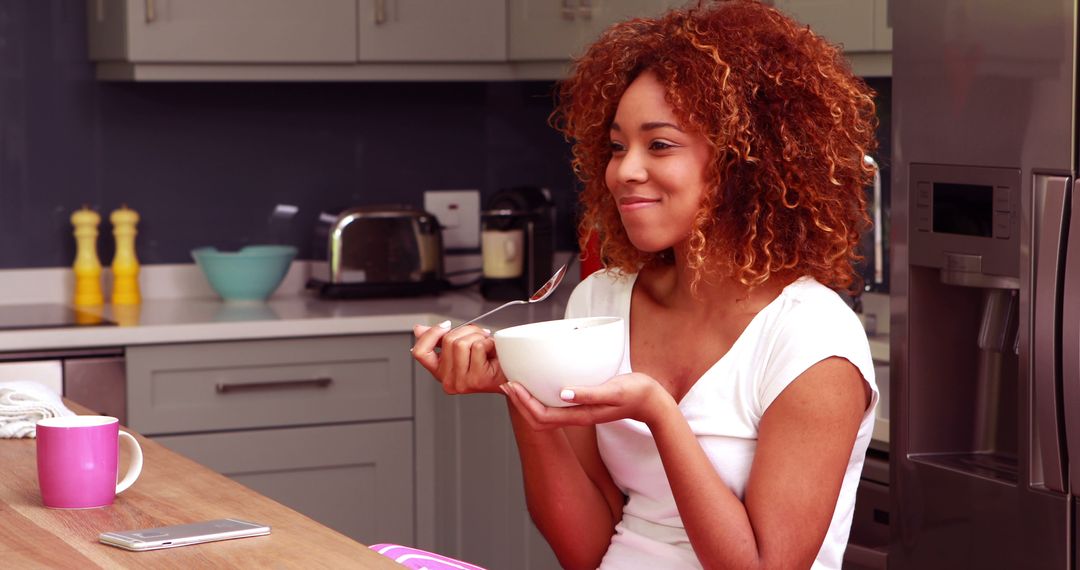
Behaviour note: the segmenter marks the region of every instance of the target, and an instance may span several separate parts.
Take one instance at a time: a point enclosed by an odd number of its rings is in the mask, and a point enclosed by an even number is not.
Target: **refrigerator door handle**
[[[1066,442],[1080,441],[1080,433],[1068,435],[1065,443],[1060,440],[1067,431],[1080,429],[1080,424],[1066,422],[1065,427],[1059,424],[1059,399],[1064,396],[1067,410],[1073,400],[1080,406],[1080,384],[1071,390],[1066,386],[1060,395],[1057,340],[1059,327],[1060,271],[1064,232],[1067,222],[1065,212],[1071,181],[1067,176],[1035,175],[1034,190],[1036,225],[1034,251],[1036,264],[1034,282],[1036,286],[1032,293],[1034,306],[1030,352],[1033,376],[1034,422],[1038,437],[1038,463],[1033,443],[1031,459],[1032,484],[1038,484],[1037,473],[1041,469],[1043,486],[1052,491],[1065,492],[1066,484],[1062,454]]]
[[[1067,448],[1070,461],[1080,461],[1080,228],[1070,228],[1072,222],[1080,218],[1080,193],[1075,185],[1072,190],[1071,207],[1064,212],[1064,220],[1068,242],[1065,255],[1063,289],[1061,301],[1061,359],[1062,384],[1064,395],[1064,419],[1066,430]],[[1073,491],[1080,488],[1080,466],[1069,465],[1069,476]]]
[[[863,162],[874,169],[873,196],[872,211],[873,237],[873,285],[880,286],[884,284],[884,244],[882,222],[882,210],[883,212],[881,173],[879,164],[870,156],[866,155]]]

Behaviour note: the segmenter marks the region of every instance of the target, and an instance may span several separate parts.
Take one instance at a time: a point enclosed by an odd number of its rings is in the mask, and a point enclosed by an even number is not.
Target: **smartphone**
[[[219,519],[188,524],[126,531],[100,533],[99,540],[103,543],[134,551],[155,550],[222,540],[271,534],[269,526],[236,519]]]

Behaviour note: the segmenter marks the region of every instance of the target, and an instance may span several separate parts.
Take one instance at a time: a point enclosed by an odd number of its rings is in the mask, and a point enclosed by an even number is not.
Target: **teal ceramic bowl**
[[[298,251],[294,246],[271,245],[251,245],[236,251],[220,251],[214,247],[197,248],[190,253],[214,290],[226,301],[264,301],[278,288],[287,273],[291,263]]]

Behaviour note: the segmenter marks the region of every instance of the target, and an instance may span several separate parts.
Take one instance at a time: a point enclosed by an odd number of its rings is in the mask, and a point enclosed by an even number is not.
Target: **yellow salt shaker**
[[[96,241],[100,219],[100,215],[85,205],[81,209],[74,212],[71,216],[70,220],[75,229],[73,233],[76,240],[76,255],[73,267],[75,282],[73,304],[77,306],[98,306],[103,304],[103,297],[100,278],[102,269],[96,250]]]
[[[136,225],[139,220],[139,214],[125,205],[114,211],[110,215],[116,246],[114,258],[111,266],[113,277],[112,305],[135,305],[140,303],[141,299],[138,280],[139,266],[135,252]]]

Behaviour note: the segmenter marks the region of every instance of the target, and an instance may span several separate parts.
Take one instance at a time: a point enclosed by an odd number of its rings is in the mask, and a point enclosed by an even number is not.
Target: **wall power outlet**
[[[424,192],[424,209],[437,217],[443,229],[443,239],[444,249],[478,249],[480,245],[480,192],[476,190],[429,190]]]

